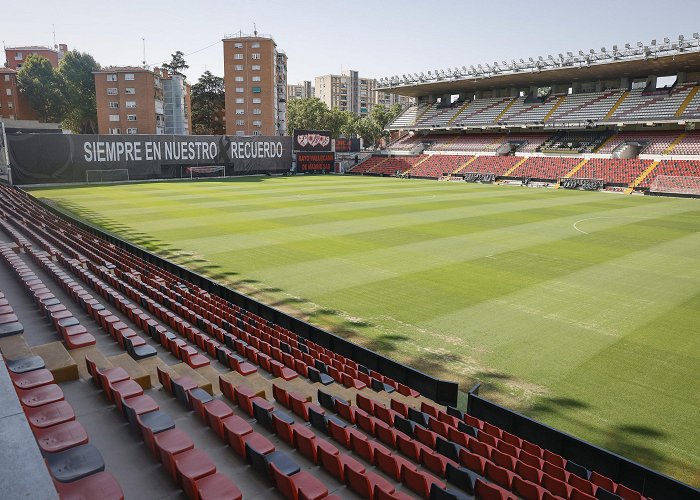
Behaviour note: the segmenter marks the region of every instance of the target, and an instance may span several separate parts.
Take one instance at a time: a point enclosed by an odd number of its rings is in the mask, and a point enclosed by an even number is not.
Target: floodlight
[[[617,45],[613,45],[612,49],[613,49],[614,52],[617,52],[618,51],[618,47]]]
[[[569,58],[573,57],[573,53],[571,52],[567,52],[567,54]]]
[[[466,66],[463,66],[462,69],[463,71],[467,71],[467,70]]]
[[[637,43],[637,47],[640,48],[642,48],[644,46],[642,42],[638,41]]]
[[[601,47],[600,52],[602,53],[606,53],[606,49],[605,47]]]
[[[520,62],[521,64],[525,64],[525,62],[521,57]]]
[[[680,42],[684,41],[684,35],[680,35],[679,34],[678,39]]]
[[[584,56],[584,52],[581,50],[579,50],[579,56]]]
[[[481,64],[479,64],[477,65],[480,70],[482,70],[483,69]]]
[[[696,39],[700,39],[700,34],[696,32],[694,33],[693,34],[693,38]]]
[[[534,63],[534,61],[532,57],[530,57],[529,60],[529,62]]]
[[[652,39],[650,44],[653,46],[655,46],[657,42],[656,39]]]
[[[664,37],[664,43],[668,44],[669,42],[670,44],[670,39],[668,37]]]
[[[470,65],[470,68],[472,72],[476,72],[476,71],[473,65]]]
[[[428,71],[428,75],[432,75],[432,72],[430,71]]]
[[[626,43],[625,46],[626,49],[631,49],[631,45],[628,43]]]
[[[543,61],[544,60],[542,56],[538,56],[539,61]]]
[[[563,60],[564,58],[563,54],[561,52],[560,54],[559,52],[558,57]]]
[[[506,61],[502,61],[502,65],[504,66],[508,66],[507,65]]]

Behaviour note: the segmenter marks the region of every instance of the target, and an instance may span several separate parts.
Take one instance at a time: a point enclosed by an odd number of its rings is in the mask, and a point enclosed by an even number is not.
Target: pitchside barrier
[[[616,482],[624,484],[655,500],[667,499],[680,500],[700,499],[700,491],[690,486],[616,454],[541,423],[492,402],[478,395],[479,383],[468,393],[468,402],[467,413],[473,416],[493,424],[510,433],[539,445],[565,457],[569,460],[605,475]]]
[[[53,183],[83,183],[97,176],[111,179],[110,170],[123,171],[119,176],[132,180],[182,178],[185,167],[225,166],[225,175],[265,174],[284,173],[290,171],[292,160],[292,137],[189,136],[179,135],[83,135],[61,134],[17,134],[7,136],[10,165],[12,169],[13,183],[19,185]]]
[[[151,263],[156,265],[180,278],[196,285],[207,291],[262,317],[322,346],[339,353],[373,370],[378,371],[405,385],[418,391],[425,396],[441,404],[455,406],[457,402],[458,386],[455,382],[440,380],[367,349],[287,314],[236,291],[215,282],[203,276],[147,251],[89,224],[79,221],[28,193],[21,191],[26,195],[56,215],[83,229],[100,236],[116,246],[126,250]]]

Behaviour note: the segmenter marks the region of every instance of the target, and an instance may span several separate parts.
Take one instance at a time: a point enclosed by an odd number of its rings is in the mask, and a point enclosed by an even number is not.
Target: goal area
[[[190,179],[209,178],[222,178],[226,176],[225,170],[225,166],[193,166],[185,168],[186,175],[189,175]]]
[[[86,183],[124,182],[129,180],[129,169],[93,169],[85,171],[86,177]]]
[[[686,176],[681,176],[659,175],[652,182],[650,186],[650,192],[700,196],[700,177]]]

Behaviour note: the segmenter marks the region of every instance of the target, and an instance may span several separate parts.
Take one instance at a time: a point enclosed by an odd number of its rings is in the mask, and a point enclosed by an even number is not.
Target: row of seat
[[[196,448],[190,437],[176,426],[172,418],[162,410],[154,399],[144,393],[140,385],[130,378],[127,372],[121,368],[100,369],[95,362],[86,355],[85,360],[88,371],[97,387],[102,390],[105,397],[139,433],[153,457],[159,461],[176,484],[193,500],[220,499],[240,500],[243,496],[235,483],[225,475],[217,472],[216,465],[204,451]]]
[[[23,333],[24,329],[23,325],[19,320],[12,307],[2,291],[0,289],[0,338],[9,337]]]
[[[223,400],[214,398],[209,394],[201,389],[188,377],[174,377],[166,370],[158,368],[158,376],[165,390],[199,417],[242,459],[246,460],[253,468],[272,482],[285,497],[294,500],[301,498],[313,499],[330,498],[338,499],[334,496],[328,496],[328,489],[321,481],[309,473],[301,470],[298,464],[283,450],[277,450],[274,444],[263,435],[253,429],[249,423],[235,413]],[[251,417],[263,411],[269,412],[272,408],[262,393],[255,393],[243,385],[235,386],[221,378],[220,386],[225,396]],[[288,418],[278,412],[269,419],[278,419],[288,422]]]
[[[121,487],[113,475],[105,469],[105,463],[98,449],[89,443],[89,437],[84,427],[76,420],[73,408],[66,400],[52,374],[45,366],[44,360],[39,355],[9,360],[4,359],[11,380],[30,428],[43,455],[48,469],[60,498],[64,500],[123,500],[124,496]]]
[[[95,344],[95,339],[87,330],[73,315],[67,307],[59,301],[51,291],[25,263],[15,252],[10,245],[3,243],[0,247],[1,260],[12,270],[15,277],[29,294],[56,331],[60,334],[69,349],[74,349]],[[30,246],[26,248],[32,251]]]

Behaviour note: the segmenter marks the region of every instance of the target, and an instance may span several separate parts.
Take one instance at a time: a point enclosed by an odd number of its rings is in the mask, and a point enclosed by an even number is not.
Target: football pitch
[[[272,305],[435,376],[459,382],[463,391],[482,381],[481,394],[553,426],[697,486],[700,477],[700,200],[629,196],[584,192],[385,178],[318,176],[278,178],[258,177],[218,181],[150,183],[34,190],[33,195],[52,200],[81,218]]]

